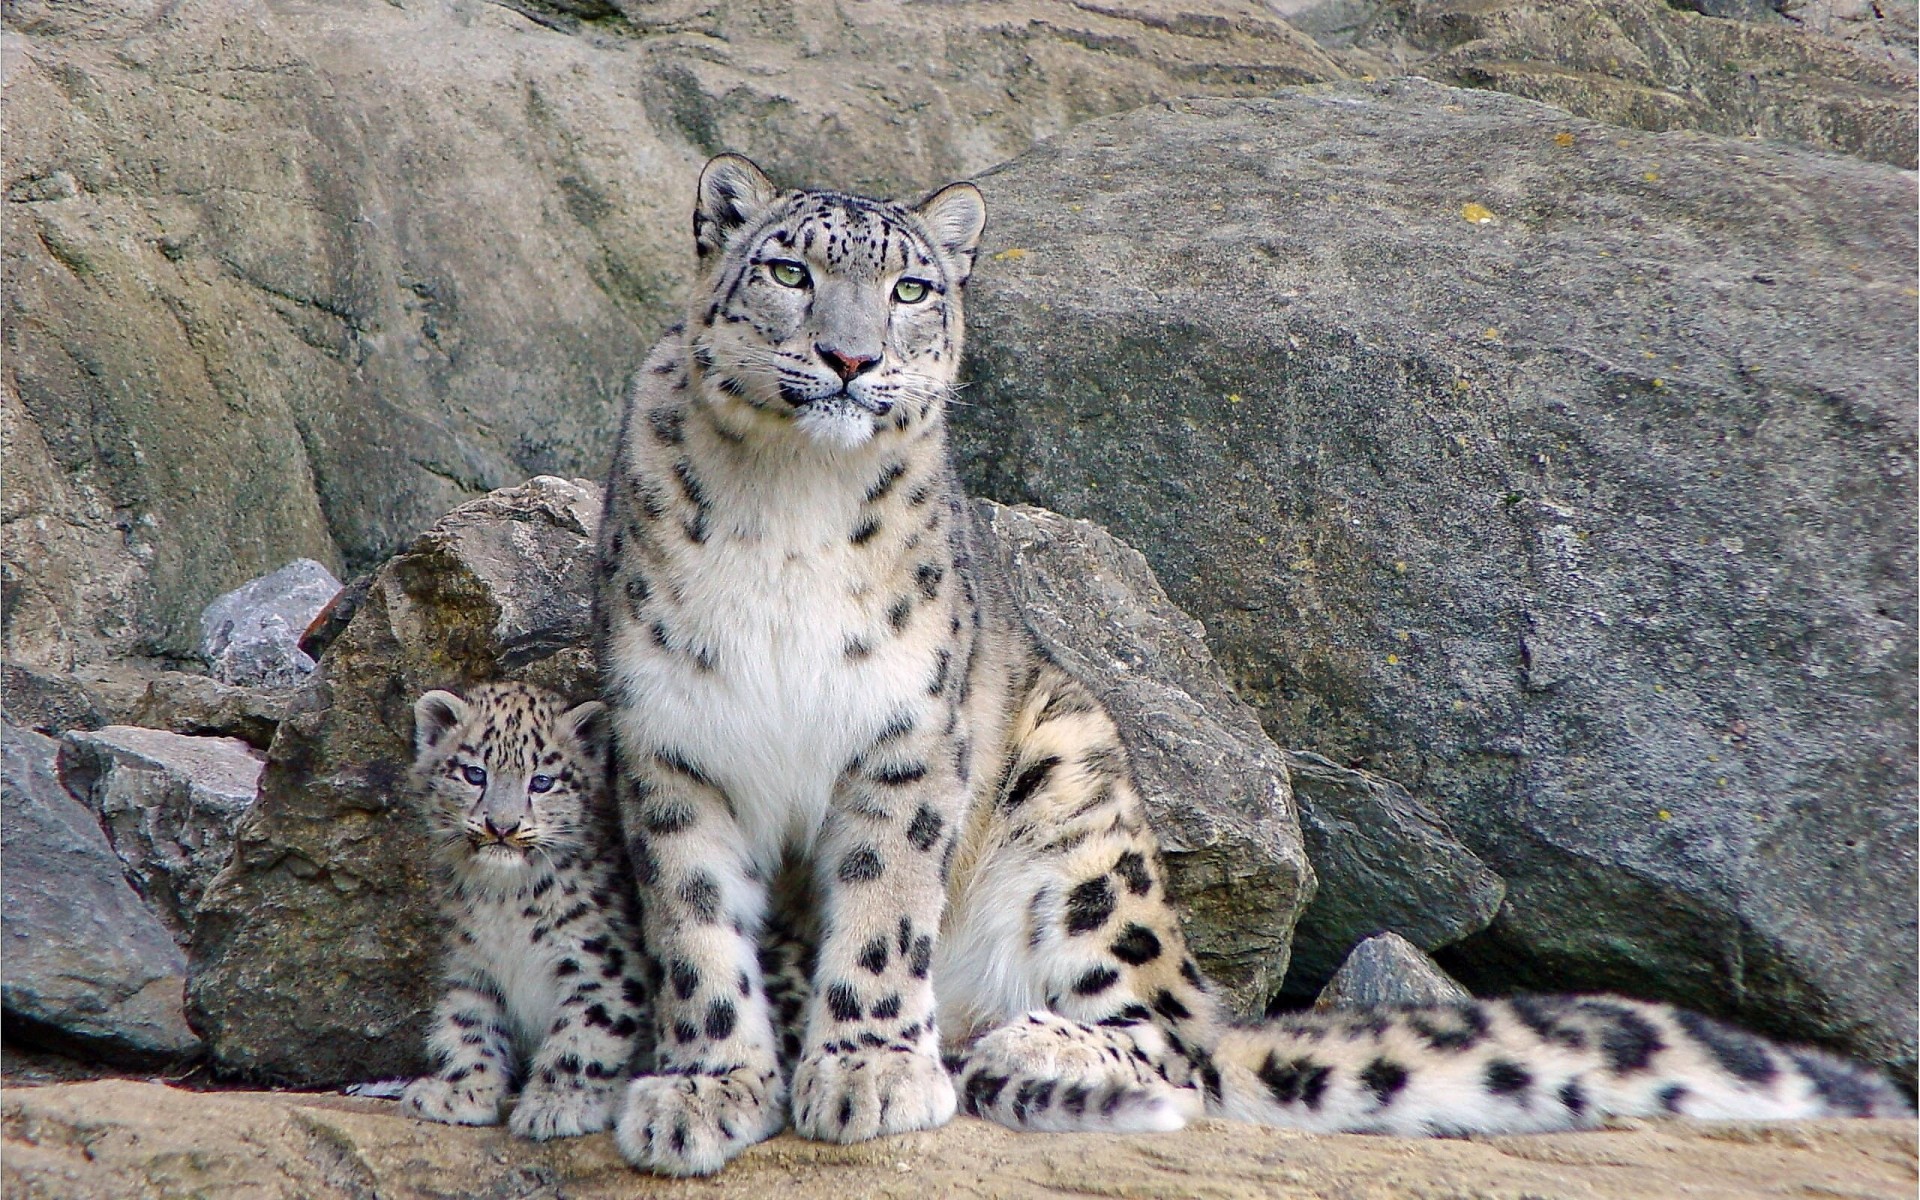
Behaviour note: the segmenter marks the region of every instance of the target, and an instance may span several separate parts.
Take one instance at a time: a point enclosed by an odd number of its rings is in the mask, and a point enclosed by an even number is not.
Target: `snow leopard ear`
[[[567,711],[561,718],[561,725],[592,758],[598,761],[606,751],[611,733],[609,713],[606,704],[596,700],[583,703]]]
[[[986,221],[986,209],[984,198],[977,186],[969,182],[958,182],[943,188],[923,200],[915,209],[938,246],[956,266],[958,273],[955,283],[964,283],[971,274],[978,245]]]
[[[433,690],[421,696],[414,705],[416,756],[441,746],[445,739],[468,719],[469,709],[466,702],[456,694],[442,690]]]
[[[765,210],[776,198],[778,191],[760,168],[750,160],[738,154],[726,153],[711,159],[702,171],[698,185],[693,225],[699,257],[704,261],[723,248],[732,233]]]

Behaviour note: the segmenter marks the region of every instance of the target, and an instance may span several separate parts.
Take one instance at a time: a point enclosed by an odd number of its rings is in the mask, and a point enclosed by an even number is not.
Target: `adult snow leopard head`
[[[961,290],[971,271],[985,217],[984,199],[972,183],[953,183],[913,206],[827,191],[780,192],[757,166],[741,155],[723,154],[708,163],[699,181],[693,224],[706,287],[689,317],[694,362],[707,384],[699,390],[727,427],[741,433],[790,425],[825,445],[849,448],[936,421],[957,369],[963,333]]]

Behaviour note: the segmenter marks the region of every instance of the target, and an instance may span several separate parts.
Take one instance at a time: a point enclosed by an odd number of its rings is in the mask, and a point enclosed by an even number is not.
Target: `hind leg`
[[[942,1029],[967,1048],[961,1055],[963,1103],[979,1115],[1024,1128],[1173,1128],[1201,1109],[1193,1083],[1216,1081],[1207,1050],[1220,1023],[1217,1007],[1185,946],[1131,769],[1111,720],[1079,683],[1052,667],[1041,670],[1013,725],[1014,760],[964,877],[956,879],[954,909],[939,968]],[[1105,1115],[1082,1107],[1094,1095],[1127,1096]]]
[[[1129,1030],[1081,1023],[1042,1010],[993,1030],[976,1040],[959,1058],[955,1071],[961,1081],[961,1103],[966,1112],[1013,1128],[1043,1131],[1158,1132],[1176,1130],[1203,1112],[1195,1089],[1170,1084],[1156,1064],[1157,1037],[1150,1026]]]

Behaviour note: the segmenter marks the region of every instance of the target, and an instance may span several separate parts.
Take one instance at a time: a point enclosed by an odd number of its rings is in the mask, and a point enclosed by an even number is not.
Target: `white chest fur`
[[[559,978],[555,973],[559,947],[550,940],[538,944],[531,940],[528,920],[519,914],[524,902],[507,897],[488,897],[471,901],[472,914],[466,927],[474,939],[467,949],[499,985],[513,1030],[515,1043],[523,1055],[531,1054],[547,1034],[560,1003]]]
[[[699,647],[709,665],[701,667],[686,653],[662,653],[648,628],[631,626],[615,631],[609,665],[635,701],[621,713],[627,745],[671,749],[699,765],[727,792],[753,862],[771,870],[787,845],[807,846],[826,815],[833,784],[851,761],[926,684],[927,651],[913,642],[889,636],[878,548],[852,544],[847,534],[859,520],[859,488],[874,466],[813,463],[810,472],[769,470],[749,484],[729,488],[722,478],[705,483],[712,504],[707,541],[674,554],[676,604],[663,616],[677,645]]]

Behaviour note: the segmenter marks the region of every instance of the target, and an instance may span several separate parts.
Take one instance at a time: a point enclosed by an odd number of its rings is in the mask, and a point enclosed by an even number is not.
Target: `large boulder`
[[[786,180],[919,192],[994,163],[1077,120],[1181,93],[1248,93],[1341,74],[1321,49],[1251,0],[1155,0],[1122,6],[991,3],[548,3],[190,0],[156,9],[142,0],[7,4],[6,155],[0,430],[10,469],[0,539],[7,658],[47,671],[128,653],[188,654],[201,608],[216,595],[297,556],[353,571],[376,564],[461,500],[540,472],[602,472],[623,381],[684,302],[693,182],[706,155],[729,148],[756,154]]]
[[[313,1084],[418,1071],[441,931],[430,901],[427,838],[401,783],[410,757],[411,701],[425,690],[508,676],[589,695],[595,685],[589,653],[592,540],[601,494],[589,483],[544,477],[461,506],[375,573],[365,596],[320,660],[327,706],[283,722],[271,750],[258,805],[239,831],[236,857],[200,904],[191,957],[189,1007],[223,1075]],[[1187,904],[1196,956],[1244,1007],[1257,1008],[1285,971],[1289,932],[1312,887],[1279,752],[1226,686],[1191,621],[1171,607],[1139,556],[1096,528],[1039,511],[985,508],[980,513],[1025,609],[1050,646],[1111,702],[1138,760],[1152,818],[1169,843],[1170,891]]]
[[[63,738],[58,766],[62,783],[91,809],[135,888],[183,947],[189,942],[194,911],[208,884],[226,865],[231,855],[234,829],[256,800],[264,757],[241,740],[221,737],[196,737],[134,726],[112,725],[92,732],[70,731]]]
[[[1299,15],[1302,25],[1343,50],[1350,70],[1414,75],[1538,99],[1593,119],[1650,130],[1685,129],[1794,142],[1912,168],[1916,160],[1915,10],[1911,0],[1872,4],[1818,0],[1784,16],[1782,0],[1391,0],[1363,5],[1334,5]]]
[[[15,1037],[124,1066],[162,1066],[180,1063],[198,1053],[199,1040],[185,1022],[181,1003],[186,961],[167,931],[133,891],[93,815],[62,786],[56,770],[59,742],[0,722],[0,844],[4,844],[3,903],[0,914],[0,993],[11,1039]]]
[[[1185,100],[1085,124],[984,178],[992,219],[970,302],[972,383],[956,416],[963,471],[978,493],[1094,519],[1145,553],[1174,602],[1204,622],[1214,654],[1278,743],[1387,776],[1430,803],[1508,888],[1494,925],[1439,956],[1473,990],[1612,988],[1664,998],[1910,1066],[1914,1054],[1916,869],[1915,176],[1891,167],[1781,146],[1604,127],[1516,97],[1409,81],[1301,88],[1265,100]]]

